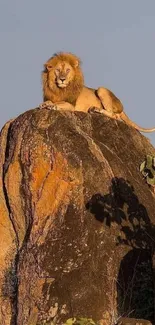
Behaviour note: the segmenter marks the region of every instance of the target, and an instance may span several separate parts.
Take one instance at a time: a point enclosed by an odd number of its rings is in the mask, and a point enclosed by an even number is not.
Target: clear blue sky
[[[1,97],[0,128],[8,120],[27,110],[37,106],[42,100],[41,79],[40,75],[44,62],[54,53],[58,51],[70,51],[81,57],[86,84],[91,87],[105,86],[109,88],[122,100],[125,110],[129,117],[143,127],[155,127],[155,10],[155,0],[76,0],[0,0],[0,83]],[[155,145],[155,133],[147,135]]]

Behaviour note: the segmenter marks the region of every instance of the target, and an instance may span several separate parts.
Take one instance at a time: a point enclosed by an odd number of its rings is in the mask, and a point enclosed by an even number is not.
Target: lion
[[[84,78],[83,73],[81,67],[81,61],[77,56],[70,53],[59,52],[53,55],[44,65],[44,69],[42,73],[43,94],[43,98],[44,102],[38,106],[41,109],[45,108],[49,109],[68,110],[74,111],[93,112],[97,112],[105,115],[111,118],[121,120],[140,131],[145,132],[151,132],[155,131],[155,128],[148,129],[138,126],[137,124],[130,120],[123,110],[123,105],[119,99],[108,89],[103,87],[99,87],[98,89],[89,88],[84,85]]]

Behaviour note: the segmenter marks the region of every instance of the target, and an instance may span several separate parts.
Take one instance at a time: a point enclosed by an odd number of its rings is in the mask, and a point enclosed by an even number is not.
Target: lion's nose
[[[61,77],[60,79],[62,82],[65,81],[66,78],[65,77]]]

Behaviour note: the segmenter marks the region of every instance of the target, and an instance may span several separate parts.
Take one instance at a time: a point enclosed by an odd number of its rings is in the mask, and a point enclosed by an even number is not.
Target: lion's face
[[[59,52],[53,55],[44,65],[44,70],[42,73],[43,89],[44,101],[50,100],[54,103],[64,101],[66,101],[73,105],[75,105],[78,97],[82,90],[84,85],[84,81],[83,74],[81,68],[81,64],[80,59],[76,56],[70,53]]]
[[[51,65],[53,64],[48,64],[46,67],[48,71],[49,77],[49,86],[52,90],[53,85],[53,81],[54,81],[57,87],[63,89],[61,88],[66,88],[71,82],[74,78],[75,74],[73,67],[67,62],[60,61],[54,66]]]

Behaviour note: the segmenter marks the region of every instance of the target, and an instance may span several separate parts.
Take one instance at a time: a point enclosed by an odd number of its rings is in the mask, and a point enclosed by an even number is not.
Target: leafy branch
[[[148,155],[147,155],[145,160],[144,160],[140,166],[140,171],[146,180],[147,184],[148,184],[153,187],[155,187],[155,157]]]

